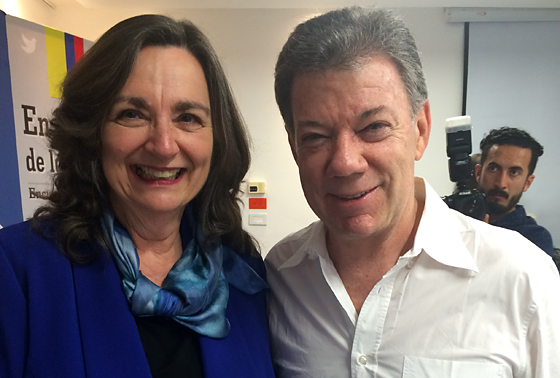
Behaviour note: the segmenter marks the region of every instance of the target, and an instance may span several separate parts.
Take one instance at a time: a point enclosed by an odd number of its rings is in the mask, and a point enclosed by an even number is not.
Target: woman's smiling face
[[[187,203],[193,199],[206,182],[210,167],[213,145],[210,102],[204,73],[201,66],[191,53],[184,49],[176,47],[145,47],[140,52],[129,77],[109,113],[102,132],[102,158],[103,170],[110,187],[110,201],[115,211],[127,209],[145,212],[182,212]]]

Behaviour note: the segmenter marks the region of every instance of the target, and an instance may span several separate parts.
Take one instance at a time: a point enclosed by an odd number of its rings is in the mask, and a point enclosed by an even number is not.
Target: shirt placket
[[[351,353],[351,360],[350,365],[352,378],[372,378],[377,377],[378,359],[378,354],[382,339],[385,322],[390,302],[397,271],[403,267],[398,264],[377,283],[369,294],[362,307],[356,323],[355,331]]]

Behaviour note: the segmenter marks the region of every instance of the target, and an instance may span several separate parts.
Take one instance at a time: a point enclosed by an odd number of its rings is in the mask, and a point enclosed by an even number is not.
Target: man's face
[[[530,187],[535,175],[528,175],[528,169],[531,158],[531,150],[528,148],[524,148],[508,145],[494,145],[489,149],[487,157],[482,166],[477,165],[476,170],[477,180],[481,191],[486,194],[490,215],[502,215],[510,212],[514,210],[515,206],[519,201],[522,195]]]
[[[370,59],[363,67],[355,70],[329,70],[322,72],[301,74],[295,78],[292,87],[292,101],[294,130],[289,136],[290,144],[297,164],[304,193],[311,208],[326,225],[330,236],[342,239],[361,239],[377,235],[388,234],[405,217],[414,216],[414,161],[420,159],[427,145],[430,128],[429,105],[427,101],[413,122],[405,89],[395,66],[388,59],[379,56]]]

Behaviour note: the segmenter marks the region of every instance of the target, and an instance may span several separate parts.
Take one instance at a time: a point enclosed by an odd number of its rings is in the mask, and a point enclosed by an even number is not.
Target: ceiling
[[[292,8],[309,9],[320,8],[318,9],[333,8],[351,5],[359,5],[363,6],[376,5],[382,7],[400,8],[415,7],[479,7],[490,8],[494,7],[501,8],[509,7],[514,8],[560,8],[560,0],[48,0],[51,4],[60,5],[79,4],[85,8],[104,8],[153,7],[161,9],[214,9],[218,8],[227,9],[288,9]]]

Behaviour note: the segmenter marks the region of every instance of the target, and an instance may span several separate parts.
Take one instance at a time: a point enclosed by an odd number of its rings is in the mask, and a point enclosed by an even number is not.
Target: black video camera
[[[471,124],[471,120],[470,116],[461,116],[446,119],[447,151],[447,155],[449,158],[449,173],[451,181],[456,183],[458,189],[451,195],[443,197],[444,202],[451,208],[476,219],[483,220],[487,212],[487,206],[484,194],[477,190],[469,188],[467,183],[471,175],[472,167],[471,169],[470,155],[472,151]]]

